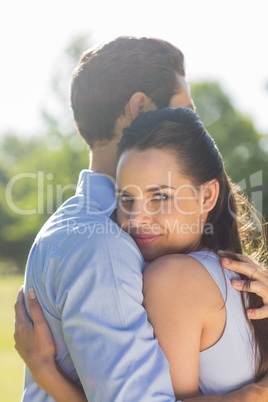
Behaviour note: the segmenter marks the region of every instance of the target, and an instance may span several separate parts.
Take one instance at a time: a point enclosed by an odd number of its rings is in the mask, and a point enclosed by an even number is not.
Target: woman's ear
[[[202,207],[202,212],[207,213],[212,210],[215,206],[217,202],[219,194],[219,189],[220,189],[218,180],[214,179],[210,181],[203,184],[202,189],[203,194],[202,195],[202,204],[201,209]]]
[[[147,111],[152,110],[157,110],[156,106],[149,97],[142,92],[135,92],[131,97],[128,103],[128,108],[131,115],[131,119],[133,120],[141,114]]]

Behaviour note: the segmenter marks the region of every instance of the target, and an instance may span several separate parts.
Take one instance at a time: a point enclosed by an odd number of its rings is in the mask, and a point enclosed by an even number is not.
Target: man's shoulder
[[[58,261],[66,261],[67,257],[76,255],[77,261],[81,255],[86,256],[90,259],[97,257],[103,259],[108,255],[113,259],[126,259],[127,254],[131,258],[142,261],[142,257],[133,239],[108,217],[101,213],[97,214],[80,211],[77,215],[64,215],[64,208],[52,216],[46,223],[40,231],[34,242],[30,255],[31,259],[37,258],[47,262],[53,258]]]
[[[76,234],[86,235],[88,232],[91,233],[91,228],[103,227],[108,217],[102,209],[100,205],[87,197],[79,195],[75,195],[66,201],[53,213],[43,226],[35,239],[39,241],[45,240],[59,244],[59,242],[64,240],[71,235]]]

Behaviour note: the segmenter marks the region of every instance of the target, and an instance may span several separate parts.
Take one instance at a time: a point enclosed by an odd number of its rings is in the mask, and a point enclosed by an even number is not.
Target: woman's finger
[[[30,369],[38,366],[39,360],[53,361],[55,354],[55,347],[52,334],[43,314],[42,308],[39,303],[34,290],[30,289],[27,295],[27,300],[32,318],[32,321],[27,313],[24,302],[23,290],[20,290],[15,305],[16,318],[15,319],[15,331],[14,335],[15,343],[15,348],[26,364]]]
[[[15,325],[15,329],[14,338],[17,337],[18,332],[24,331],[25,328],[31,326],[32,324],[30,318],[27,313],[25,306],[24,299],[24,290],[23,285],[19,290],[15,303],[14,307],[15,311],[15,319],[14,323]]]
[[[254,280],[262,281],[263,283],[268,285],[268,273],[267,269],[262,268],[254,263],[252,262],[248,263],[250,262],[243,261],[245,262],[233,260],[226,258],[222,258],[221,261],[222,266],[227,269],[230,270],[234,271],[240,274],[247,276],[249,279]]]
[[[17,297],[14,305],[15,311],[15,319],[18,320],[23,319],[28,316],[27,315],[25,308],[24,297],[24,289],[22,285],[17,295]]]
[[[268,306],[266,305],[263,306],[263,307],[256,309],[248,309],[247,311],[247,315],[250,320],[252,320],[263,319],[268,318]]]
[[[252,264],[258,266],[254,262],[249,256],[242,254],[236,254],[237,258],[243,262]],[[217,254],[223,258],[228,258],[230,257],[230,253],[227,251],[222,250],[218,250]]]
[[[15,348],[22,358],[24,358],[23,352],[21,349],[21,344],[24,340],[29,338],[33,330],[33,325],[31,320],[27,313],[25,306],[24,299],[24,291],[23,286],[19,290],[15,304],[15,327],[14,336],[15,344]]]
[[[249,292],[254,293],[261,297],[263,301],[264,305],[264,306],[254,309],[248,309],[247,311],[247,315],[249,319],[253,320],[268,318],[268,286],[263,283],[264,282],[254,281],[249,282],[251,283],[246,283],[245,281],[241,280],[232,280],[232,284],[235,289],[241,291],[245,291]]]
[[[268,269],[260,266],[255,262],[248,256],[243,254],[236,254],[237,258],[237,261],[233,260],[230,258],[230,254],[226,251],[219,250],[218,252],[217,252],[220,257],[224,259],[224,258],[228,260],[233,262],[250,264],[251,266],[257,268],[255,269],[263,271],[264,275],[267,275],[268,278]],[[240,265],[240,267],[243,267],[243,265]]]
[[[30,310],[34,326],[35,327],[36,327],[45,323],[46,321],[41,307],[35,293],[34,289],[29,289],[27,296],[28,305]]]
[[[247,309],[247,315],[249,319],[253,320],[268,318],[268,270],[259,266],[247,256],[241,255],[237,255],[241,261],[231,260],[225,252],[219,251],[218,253],[221,258],[221,263],[224,268],[234,271],[245,276],[250,279],[250,283],[246,282],[242,280],[232,280],[232,284],[235,289],[241,291],[246,291],[254,293],[261,297],[264,305],[262,307],[254,309]]]
[[[245,281],[241,280],[232,280],[232,284],[235,289],[241,291],[245,291],[257,294],[259,296],[262,298],[264,304],[268,304],[268,288],[263,282],[257,281],[252,281],[249,283]]]

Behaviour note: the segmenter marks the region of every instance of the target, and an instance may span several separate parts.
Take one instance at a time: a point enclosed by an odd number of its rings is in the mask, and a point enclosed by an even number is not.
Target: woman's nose
[[[151,222],[152,218],[150,214],[146,209],[146,205],[144,203],[138,202],[140,203],[134,203],[132,210],[129,217],[129,225],[131,226],[138,227],[142,226]]]

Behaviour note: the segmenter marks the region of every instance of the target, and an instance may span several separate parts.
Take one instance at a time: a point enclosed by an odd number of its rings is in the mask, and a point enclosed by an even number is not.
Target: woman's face
[[[206,215],[202,212],[202,189],[197,189],[189,178],[182,175],[173,152],[168,150],[149,149],[144,151],[132,150],[125,152],[120,158],[117,169],[116,192],[118,199],[117,219],[120,226],[132,236],[142,253],[146,261],[151,261],[161,256],[174,253],[188,253],[198,248]]]

